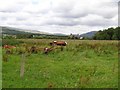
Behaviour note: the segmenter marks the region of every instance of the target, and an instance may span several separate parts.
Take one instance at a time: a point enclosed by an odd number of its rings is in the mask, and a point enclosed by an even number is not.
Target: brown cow
[[[15,46],[5,45],[2,47],[5,49],[10,49],[17,48]]]
[[[15,46],[5,45],[2,47],[7,50],[5,51],[7,55],[8,54],[13,54],[13,49],[16,48]]]
[[[56,45],[61,46],[66,46],[67,44],[67,42],[63,41],[54,41],[49,44],[52,46]]]

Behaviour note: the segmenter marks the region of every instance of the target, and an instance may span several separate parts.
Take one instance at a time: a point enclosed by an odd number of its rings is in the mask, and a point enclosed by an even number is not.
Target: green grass
[[[42,51],[36,54],[31,54],[30,56],[26,56],[25,61],[25,70],[24,77],[20,78],[20,72],[21,56],[16,53],[13,54],[8,56],[8,62],[3,62],[3,67],[2,80],[3,88],[46,88],[50,86],[54,88],[117,88],[118,86],[118,50],[117,41],[87,41],[71,40],[67,40],[68,44],[64,49],[65,50],[61,51],[58,49],[49,53],[48,55],[43,54]],[[41,39],[43,40],[33,40],[35,41],[29,40],[21,40],[27,43],[25,44],[33,45],[34,42],[38,47],[43,47],[48,46],[48,43],[52,40],[47,40]],[[4,49],[3,52],[4,54]]]

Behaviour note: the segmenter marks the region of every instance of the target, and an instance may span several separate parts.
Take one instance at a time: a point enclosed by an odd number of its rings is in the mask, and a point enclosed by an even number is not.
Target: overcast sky
[[[32,29],[41,31],[45,32],[54,33],[63,33],[65,34],[76,33],[80,34],[85,33],[91,31],[98,31],[98,30],[110,27],[114,27],[118,26],[118,1],[120,0],[0,0],[0,26],[9,26],[26,29]]]

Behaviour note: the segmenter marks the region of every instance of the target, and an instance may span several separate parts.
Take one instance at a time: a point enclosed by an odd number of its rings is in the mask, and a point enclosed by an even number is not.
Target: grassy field
[[[13,54],[7,55],[5,54],[5,50],[3,48],[3,56],[7,57],[8,61],[7,62],[3,61],[2,62],[3,65],[2,70],[2,87],[5,88],[117,88],[118,86],[118,41],[102,41],[82,40],[65,40],[68,44],[64,49],[62,52],[59,48],[54,50],[47,54],[47,55],[43,53],[43,50],[39,50],[39,52],[35,54],[32,54],[28,55],[27,53],[23,54],[26,57],[22,58],[21,59],[22,55],[18,54],[19,50],[15,50],[14,49]],[[39,39],[35,40],[28,39],[22,40],[28,47],[35,45],[40,48],[46,47],[50,47],[49,42],[54,40]],[[20,77],[21,60],[24,59],[25,63],[25,67],[24,76]],[[21,48],[19,47],[24,48],[24,45],[19,45],[16,47]]]

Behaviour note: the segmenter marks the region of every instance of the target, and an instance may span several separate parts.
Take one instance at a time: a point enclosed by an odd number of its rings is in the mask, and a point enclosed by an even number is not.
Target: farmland
[[[4,48],[2,52],[3,54],[3,59],[7,59],[7,61],[2,60],[2,66],[3,64],[2,71],[2,87],[5,88],[117,88],[118,86],[118,41],[117,41],[95,40],[62,40],[68,42],[67,46],[64,47],[62,52],[59,47],[55,49],[47,54],[44,54],[42,48],[46,47],[50,47],[48,43],[54,40],[48,39],[18,39],[18,41],[24,42],[16,45],[17,49],[12,51],[12,54],[7,55],[6,53],[5,55],[5,50]],[[29,47],[33,46],[34,45],[40,49],[37,53],[26,53],[25,46]],[[24,59],[25,63],[25,68],[23,77],[20,77],[21,59]],[[19,54],[20,51],[24,52],[23,54]],[[22,55],[24,55],[24,58],[22,58]]]

